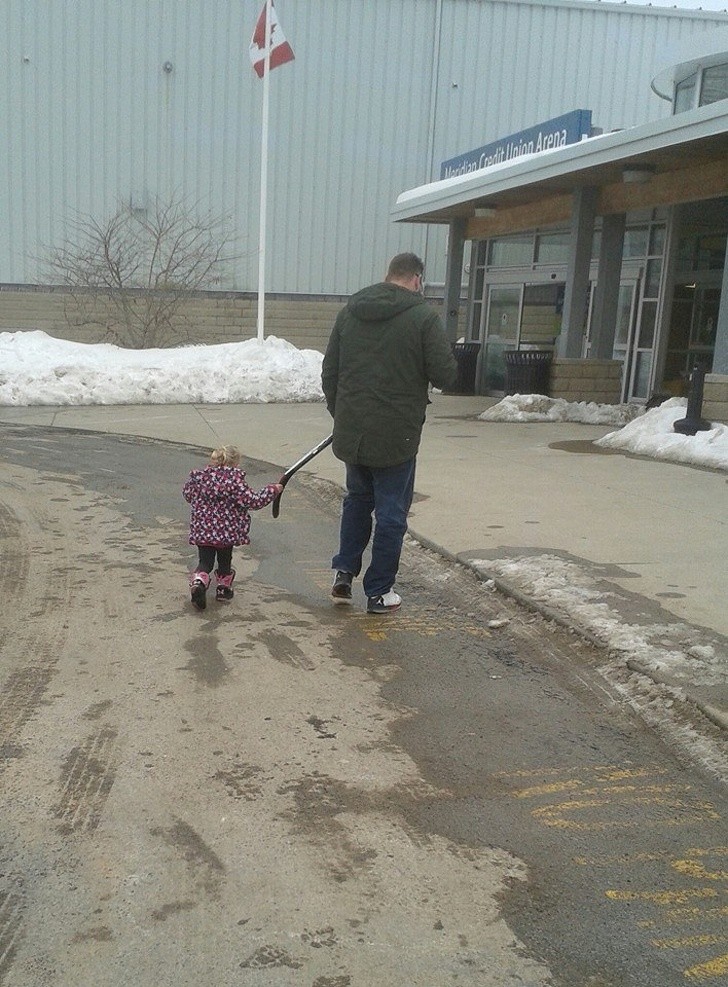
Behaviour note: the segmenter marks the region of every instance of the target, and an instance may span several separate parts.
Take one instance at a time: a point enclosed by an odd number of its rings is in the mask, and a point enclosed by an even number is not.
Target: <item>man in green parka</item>
[[[338,315],[322,365],[322,385],[328,409],[334,419],[333,453],[346,464],[346,494],[342,509],[339,550],[331,562],[335,573],[331,599],[336,603],[351,603],[353,578],[360,574],[363,554],[374,531],[370,564],[362,579],[369,614],[394,613],[402,603],[394,588],[414,487],[415,463],[426,412],[429,385],[444,389],[456,381],[457,367],[438,313],[424,299],[424,266],[422,260],[413,253],[401,253],[391,260],[385,281],[358,291]]]

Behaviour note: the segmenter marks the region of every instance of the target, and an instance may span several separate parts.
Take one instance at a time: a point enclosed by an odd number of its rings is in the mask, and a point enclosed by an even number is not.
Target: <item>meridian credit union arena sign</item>
[[[507,161],[513,160],[521,156],[580,142],[584,138],[592,136],[591,110],[576,110],[514,134],[441,163],[440,180],[465,174]]]

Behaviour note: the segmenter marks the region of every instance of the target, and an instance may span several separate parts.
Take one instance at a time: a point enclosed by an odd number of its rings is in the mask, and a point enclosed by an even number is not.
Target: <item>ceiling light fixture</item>
[[[655,173],[655,167],[648,165],[636,165],[623,168],[622,173],[622,178],[623,182],[628,184],[645,183],[649,181]]]

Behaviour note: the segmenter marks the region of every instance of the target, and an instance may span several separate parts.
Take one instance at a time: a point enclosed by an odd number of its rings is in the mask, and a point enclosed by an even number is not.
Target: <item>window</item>
[[[561,331],[565,287],[564,283],[551,282],[544,284],[526,284],[524,290],[519,345],[528,347],[551,348]]]
[[[662,260],[659,258],[648,259],[646,266],[646,272],[644,286],[644,297],[657,298],[659,294],[659,290],[662,265]]]
[[[643,257],[647,254],[648,232],[648,227],[638,227],[625,230],[623,253],[624,259],[639,258]]]
[[[649,253],[651,255],[661,256],[664,252],[666,227],[661,225],[654,225],[651,230],[650,236]],[[656,219],[661,217],[655,217]]]
[[[674,112],[677,113],[693,108],[695,104],[695,92],[698,78],[697,72],[675,85],[675,91]]]
[[[722,271],[725,263],[726,251],[726,234],[701,235],[697,242],[697,252],[696,269],[701,270],[709,270]]]
[[[651,349],[654,342],[656,320],[657,306],[657,302],[650,301],[643,303],[642,307],[641,324],[639,330],[638,348],[642,349]]]
[[[683,272],[696,271],[722,271],[724,266],[726,255],[726,233],[716,233],[714,234],[692,235],[681,238],[678,248],[678,269]]]
[[[500,238],[489,241],[489,247],[488,266],[498,268],[532,265],[534,250],[534,238],[532,234]]]
[[[569,231],[550,234],[539,234],[536,238],[536,255],[535,260],[537,264],[565,264],[568,260],[570,237]]]
[[[706,105],[728,97],[728,63],[706,68],[703,72],[699,104]]]

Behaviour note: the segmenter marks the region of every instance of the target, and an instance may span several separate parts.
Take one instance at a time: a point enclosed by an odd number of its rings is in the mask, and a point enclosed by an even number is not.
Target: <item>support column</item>
[[[723,273],[721,295],[717,324],[716,337],[712,370],[714,374],[728,375],[728,251],[727,253]]]
[[[619,292],[626,220],[625,214],[604,216],[602,228],[597,280],[592,314],[590,359],[612,359],[618,310]]]
[[[450,223],[449,230],[444,295],[444,323],[447,336],[452,343],[458,339],[458,323],[460,300],[462,285],[462,274],[465,238],[465,219],[457,219]]]
[[[571,225],[571,238],[568,262],[561,336],[559,340],[559,356],[579,359],[582,355],[582,347],[588,303],[589,273],[598,188],[586,187],[575,192],[573,198]]]

